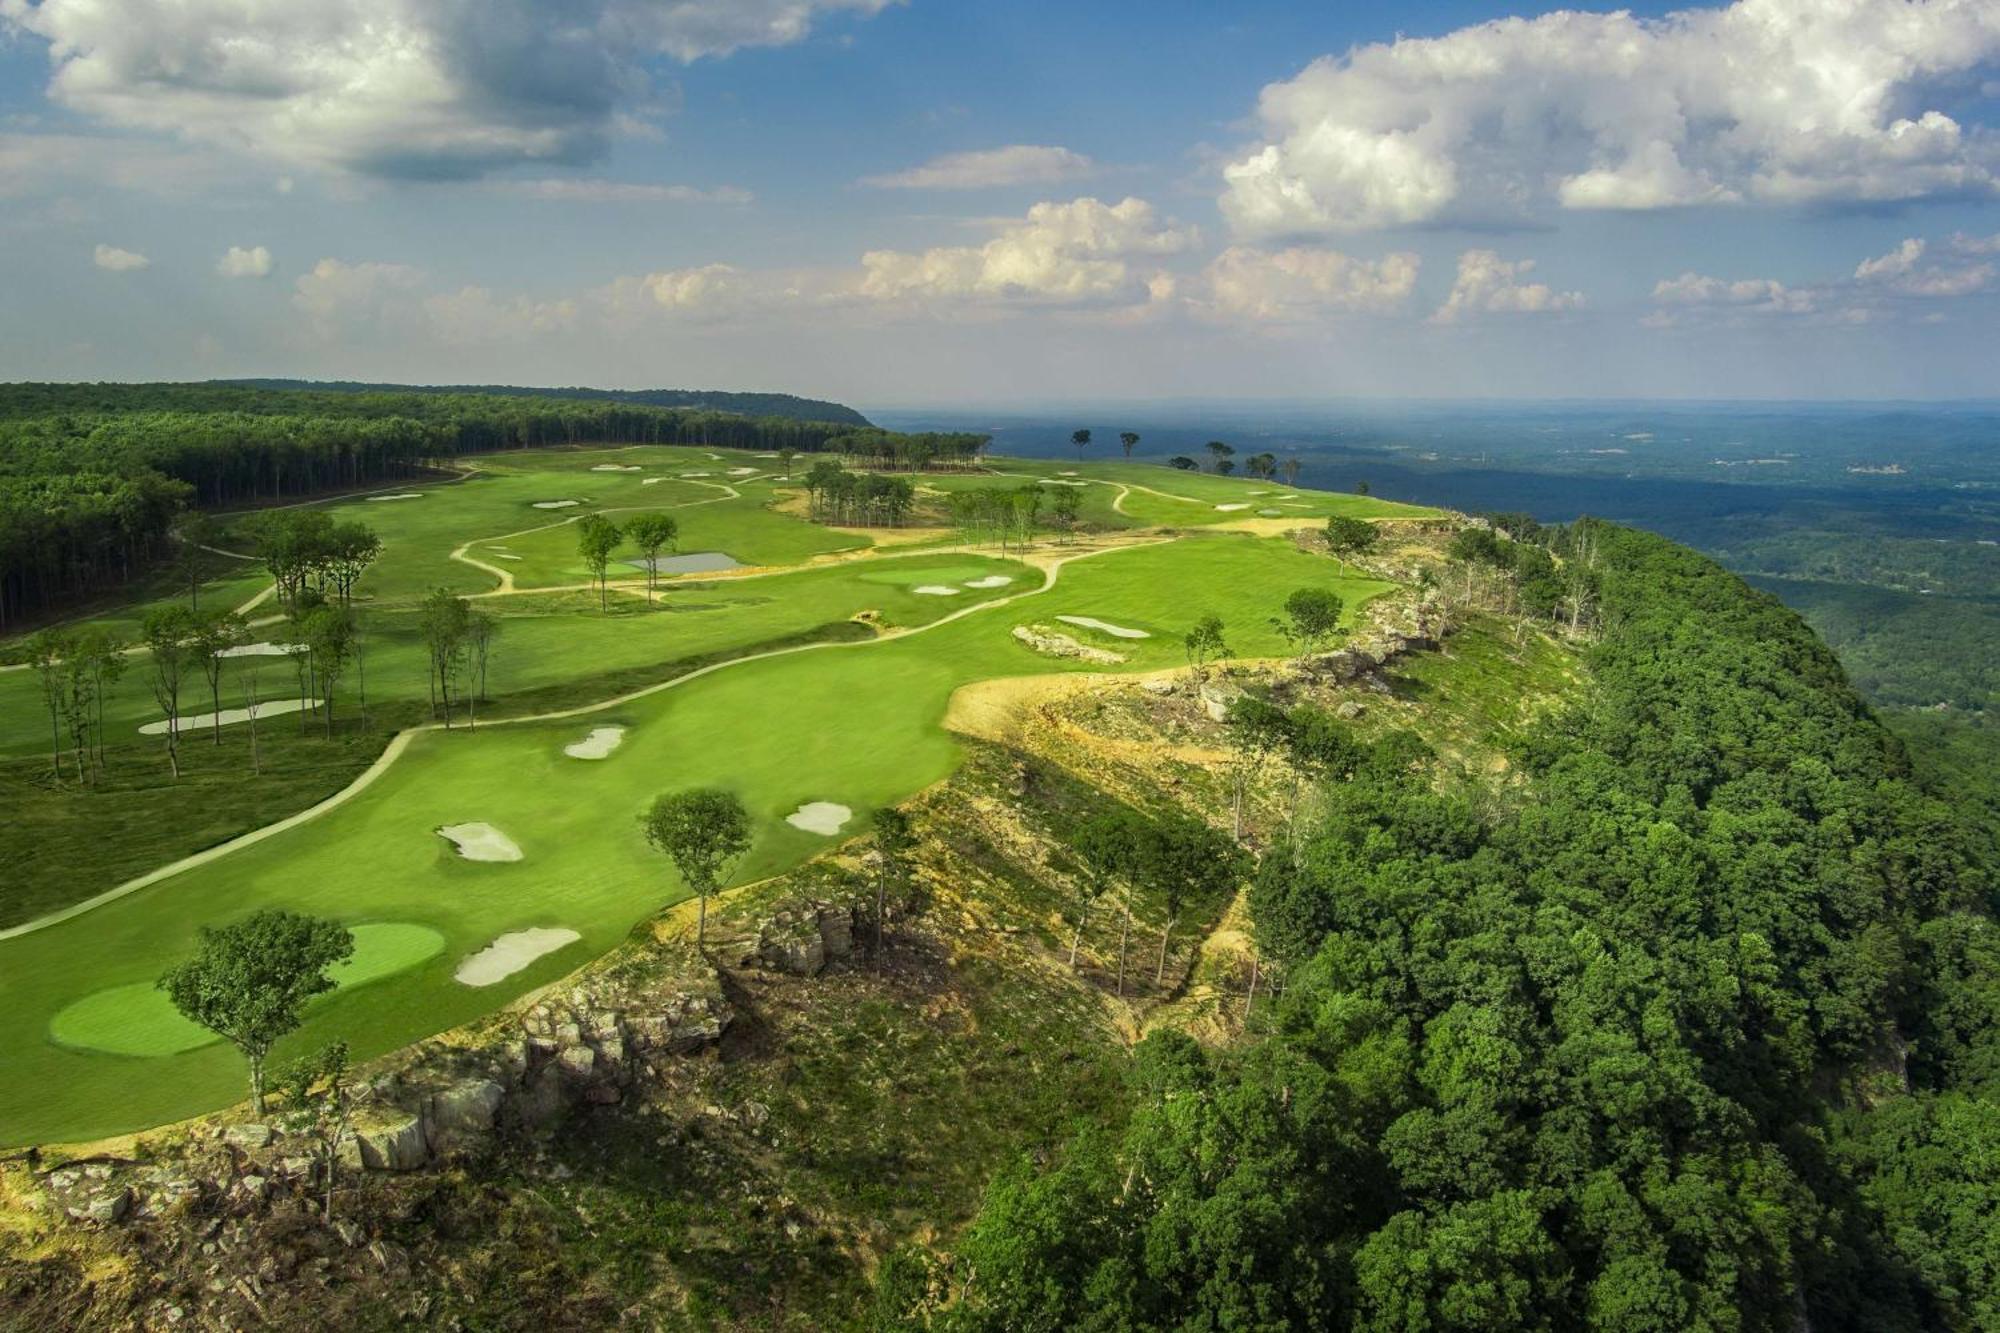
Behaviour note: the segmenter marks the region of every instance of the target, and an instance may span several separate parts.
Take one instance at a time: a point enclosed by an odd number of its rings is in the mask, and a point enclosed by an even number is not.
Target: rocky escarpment
[[[366,1070],[353,1091],[350,1131],[339,1142],[336,1163],[346,1170],[404,1172],[486,1149],[501,1135],[545,1132],[578,1106],[617,1104],[639,1082],[659,1077],[668,1063],[713,1050],[734,1017],[715,969],[686,947],[657,945],[636,951],[468,1034],[425,1042]],[[144,1152],[147,1160],[95,1159],[53,1167],[40,1180],[52,1206],[72,1220],[108,1224],[162,1217],[195,1206],[227,1214],[254,1211],[323,1190],[325,1168],[314,1142],[289,1115],[278,1114],[247,1123],[198,1122]]]

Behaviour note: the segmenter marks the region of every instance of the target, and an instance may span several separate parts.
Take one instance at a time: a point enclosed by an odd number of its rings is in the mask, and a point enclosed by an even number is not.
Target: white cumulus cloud
[[[394,177],[455,178],[523,162],[579,162],[599,156],[614,136],[644,128],[657,103],[646,62],[659,55],[683,62],[802,40],[827,12],[876,13],[890,0],[487,0],[475,5],[418,0],[172,0],[0,0],[0,30],[26,31],[47,41],[52,70],[48,94],[59,104],[108,124],[180,136],[274,158]]]
[[[1994,135],[1958,124],[1935,103],[1972,72],[2000,57],[2000,5],[1990,0],[1740,0],[1723,8],[1685,10],[1659,19],[1568,11],[1482,23],[1435,38],[1400,38],[1317,60],[1296,76],[1264,88],[1259,105],[1264,140],[1224,167],[1223,212],[1240,235],[1305,235],[1445,220],[1516,218],[1546,207],[1631,210],[1707,204],[1884,201],[1995,191],[2000,165]]]
[[[1584,303],[1581,292],[1556,290],[1543,283],[1520,281],[1536,267],[1533,260],[1506,261],[1491,249],[1473,249],[1460,254],[1454,284],[1445,301],[1431,317],[1435,322],[1449,324],[1480,314],[1520,314],[1551,313],[1575,309]]]
[[[221,276],[231,278],[263,278],[269,276],[273,268],[272,256],[267,247],[260,245],[248,248],[232,245],[219,260],[216,267]]]
[[[99,242],[93,250],[93,263],[100,269],[113,272],[125,272],[141,270],[149,266],[150,260],[143,254]]]
[[[1754,312],[1796,314],[1809,313],[1817,309],[1818,297],[1813,290],[1789,288],[1777,280],[1760,278],[1727,280],[1691,272],[1655,283],[1653,300],[1663,305],[1686,307],[1725,307]]]
[[[1391,253],[1376,261],[1360,260],[1335,250],[1311,247],[1293,247],[1273,252],[1238,246],[1226,249],[1209,264],[1204,272],[1212,310],[1219,315],[1263,323],[1301,323],[1339,313],[1391,313],[1404,308],[1413,290],[1420,266],[1419,256],[1406,252]]]
[[[1034,205],[1023,219],[1004,224],[999,234],[982,245],[939,247],[918,252],[872,251],[863,255],[859,294],[872,300],[941,299],[1021,300],[1060,303],[1148,299],[1158,266],[1135,262],[1182,252],[1195,241],[1196,232],[1159,219],[1151,204],[1133,197],[1112,205],[1088,196],[1067,202],[1045,202]]]
[[[1061,182],[1089,176],[1097,167],[1090,157],[1060,146],[1012,145],[1000,148],[949,153],[900,172],[864,177],[861,183],[878,188],[915,189],[971,189]]]

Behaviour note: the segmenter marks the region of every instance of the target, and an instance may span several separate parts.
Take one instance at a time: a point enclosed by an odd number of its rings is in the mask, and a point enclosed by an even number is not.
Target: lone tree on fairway
[[[1229,653],[1229,649],[1223,637],[1223,623],[1220,617],[1212,612],[1202,616],[1184,638],[1184,646],[1193,683],[1199,685],[1204,680],[1208,663]]]
[[[643,513],[629,521],[625,534],[638,547],[646,562],[648,602],[652,604],[658,578],[657,562],[662,551],[673,549],[678,537],[678,523],[670,516],[658,513]]]
[[[607,609],[606,572],[610,558],[623,538],[623,534],[617,526],[600,515],[588,515],[579,522],[579,551],[598,584],[600,592],[600,611]]]
[[[693,789],[660,796],[642,820],[645,835],[650,844],[670,857],[684,880],[698,895],[697,949],[705,944],[706,900],[720,884],[729,864],[749,848],[749,815],[735,795],[718,789]]]
[[[447,729],[451,722],[451,688],[464,656],[470,621],[470,603],[440,586],[427,594],[420,607],[420,625],[429,661],[429,680],[433,714],[442,702]]]
[[[1088,429],[1077,429],[1072,432],[1071,439],[1072,444],[1077,448],[1079,462],[1082,458],[1084,449],[1092,442],[1092,432]]]
[[[335,922],[276,909],[264,909],[228,926],[201,928],[195,955],[164,974],[157,984],[183,1016],[232,1042],[247,1060],[253,1104],[259,1115],[265,1111],[264,1064],[272,1045],[299,1026],[306,1001],[335,987],[326,970],[351,956],[355,945],[348,929]]]
[[[1139,433],[1127,430],[1120,433],[1119,437],[1124,458],[1130,459],[1136,446],[1140,441],[1141,437]]]
[[[499,631],[499,621],[485,611],[474,609],[467,614],[466,635],[470,649],[472,668],[476,675],[477,684],[473,699],[472,718],[476,729],[476,703],[487,700],[487,669],[492,644]]]
[[[1330,551],[1337,556],[1346,556],[1360,553],[1372,547],[1378,536],[1376,526],[1364,520],[1342,515],[1333,515],[1328,518],[1324,532],[1324,539]]]
[[[1272,620],[1273,626],[1293,647],[1303,666],[1339,633],[1342,599],[1329,589],[1305,586],[1288,595],[1284,607],[1284,616]]]
[[[166,746],[172,775],[178,780],[178,735],[181,691],[185,672],[191,661],[189,643],[197,628],[196,618],[187,608],[175,604],[154,608],[144,616],[142,632],[149,651],[155,698],[167,718]]]
[[[354,656],[354,629],[352,616],[344,607],[326,603],[313,609],[303,620],[302,626],[313,664],[318,693],[324,704],[324,722],[327,739],[332,739],[334,723],[333,712],[336,685]]]

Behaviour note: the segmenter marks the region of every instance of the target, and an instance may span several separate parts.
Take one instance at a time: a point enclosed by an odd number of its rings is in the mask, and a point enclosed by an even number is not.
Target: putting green
[[[785,822],[802,804],[834,798],[854,811],[836,837],[864,834],[875,813],[950,773],[961,751],[941,722],[954,689],[998,676],[1091,670],[1088,664],[1036,654],[1011,637],[1013,626],[1070,614],[1149,631],[1153,638],[1118,642],[1133,671],[1181,665],[1180,635],[1203,613],[1219,614],[1236,655],[1269,656],[1287,651],[1269,623],[1289,592],[1306,585],[1335,590],[1352,613],[1390,585],[1357,577],[1285,540],[1237,533],[1192,533],[1170,541],[1098,551],[1058,549],[1059,571],[965,554],[883,554],[827,568],[676,584],[653,610],[629,597],[623,614],[601,615],[587,594],[499,596],[483,604],[502,614],[500,690],[586,679],[616,666],[758,644],[870,608],[903,633],[736,660],[654,691],[560,718],[413,732],[398,757],[355,797],[312,819],[63,922],[0,943],[0,1011],[16,1016],[0,1035],[0,1144],[83,1139],[180,1119],[240,1097],[242,1062],[225,1043],[197,1041],[148,982],[191,950],[198,930],[271,905],[338,919],[376,917],[367,946],[273,1057],[282,1061],[336,1037],[365,1059],[485,1014],[617,944],[637,923],[687,894],[666,860],[644,843],[637,817],[658,792],[703,784],[732,789],[754,815],[754,844],[733,870],[737,883],[774,874],[826,849],[828,839]],[[377,589],[429,587],[437,551],[507,533],[524,497],[576,492],[604,508],[644,502],[643,473],[588,473],[592,461],[688,454],[683,450],[564,454],[559,488],[543,467],[430,489],[433,503],[371,507],[412,525],[397,541],[409,565],[381,571]],[[466,958],[505,934],[554,922],[578,931],[581,946],[539,958],[489,988],[459,986],[437,957]],[[717,530],[689,548],[738,550],[732,527],[780,532],[796,559],[833,534],[765,507],[769,493],[684,510]],[[380,603],[384,614],[370,651],[369,688],[423,695],[425,663],[409,611]],[[441,850],[434,830],[471,812],[535,851],[523,862],[473,866]],[[563,755],[591,726],[629,726],[621,746],[594,763]],[[505,543],[553,562],[570,558],[575,534],[558,529]],[[1202,478],[1187,500],[1156,502],[1212,515],[1211,494],[1241,494],[1241,483]],[[916,594],[918,586],[966,583],[1001,573],[1011,583],[952,600]],[[153,1054],[143,1081],[105,1052]],[[23,709],[21,746],[33,745],[33,707]],[[1194,480],[1133,468],[1176,487]],[[450,508],[462,511],[455,530],[436,523]]]
[[[123,1056],[168,1056],[220,1042],[220,1036],[184,1017],[154,982],[136,982],[95,992],[61,1010],[49,1023],[49,1039],[66,1048]],[[425,926],[391,922],[353,926],[354,954],[330,972],[337,988],[351,988],[412,968],[443,951],[444,936]]]

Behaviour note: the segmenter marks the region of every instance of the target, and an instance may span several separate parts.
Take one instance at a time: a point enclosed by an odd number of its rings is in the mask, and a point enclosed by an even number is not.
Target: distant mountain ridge
[[[217,385],[275,390],[314,390],[328,392],[400,392],[495,395],[583,400],[611,400],[656,406],[724,411],[751,416],[766,416],[869,427],[874,424],[857,410],[842,404],[781,393],[675,389],[618,390],[578,387],[546,387],[499,385],[418,385],[381,382],[329,381],[277,378],[244,378],[207,381]]]

